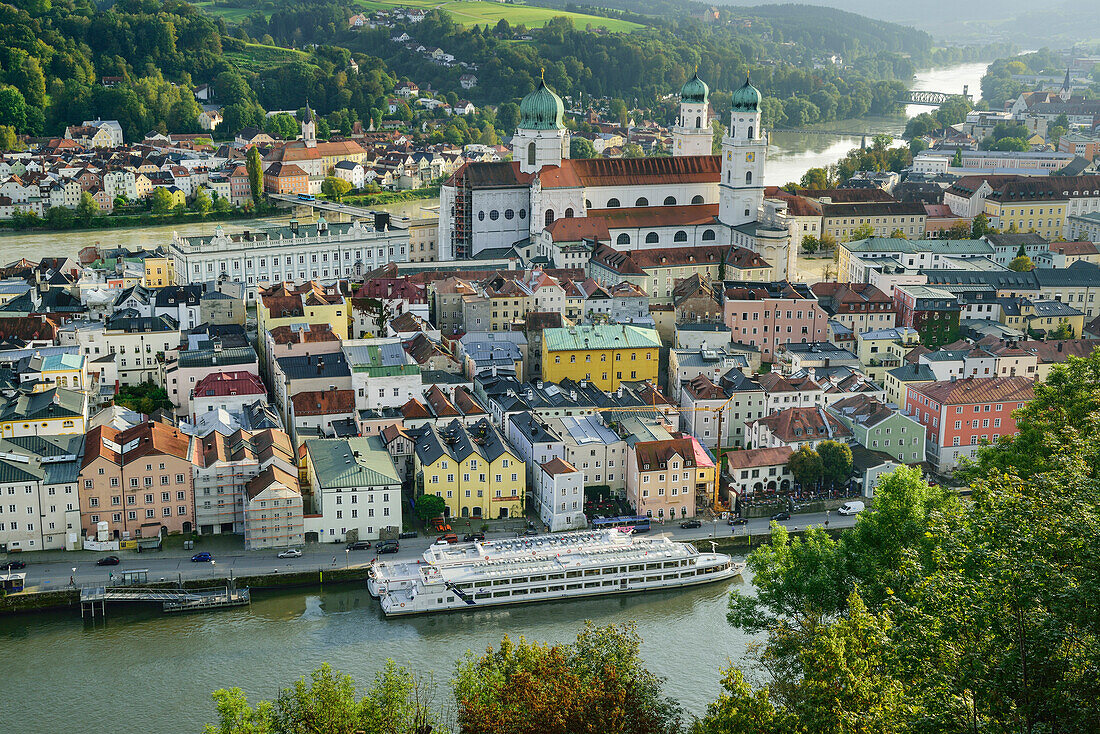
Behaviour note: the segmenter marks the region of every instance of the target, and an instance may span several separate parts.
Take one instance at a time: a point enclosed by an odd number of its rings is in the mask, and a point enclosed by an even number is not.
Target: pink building
[[[790,343],[828,342],[828,316],[807,284],[784,282],[728,282],[722,295],[723,321],[732,331],[732,340],[760,347],[762,361],[772,362],[780,346]]]

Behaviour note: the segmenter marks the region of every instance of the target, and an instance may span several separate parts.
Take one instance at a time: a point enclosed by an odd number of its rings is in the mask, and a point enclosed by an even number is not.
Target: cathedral
[[[439,248],[441,260],[483,257],[514,249],[530,262],[560,267],[584,267],[594,241],[621,251],[730,245],[755,251],[772,266],[775,279],[787,279],[793,272],[795,254],[791,246],[793,219],[787,216],[785,201],[764,198],[764,176],[769,140],[761,125],[760,92],[748,81],[733,93],[730,119],[718,156],[712,154],[713,132],[708,122],[709,88],[696,74],[682,87],[678,117],[672,129],[672,157],[570,160],[570,135],[563,122],[564,104],[543,80],[520,104],[520,121],[512,140],[512,160],[498,163],[470,162],[461,167],[441,188]]]

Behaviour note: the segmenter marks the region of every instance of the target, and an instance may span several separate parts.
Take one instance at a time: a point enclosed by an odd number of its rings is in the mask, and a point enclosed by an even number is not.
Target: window
[[[705,241],[714,241],[716,236],[713,230],[708,229],[703,232],[701,240]]]
[[[612,198],[608,200],[606,207],[609,208],[617,208],[621,206],[620,201],[616,198]]]
[[[547,209],[545,213],[544,220],[544,226],[550,226],[554,222],[555,216],[553,210]]]
[[[752,184],[752,173],[751,171],[747,171],[745,175],[745,182],[748,186]]]
[[[657,232],[648,232],[645,238],[645,244],[659,244],[659,236]]]
[[[536,145],[533,141],[528,144],[527,155],[527,162],[529,166],[534,166],[536,161]]]
[[[677,202],[675,196],[667,196],[664,200],[664,205],[668,206],[675,205]]]
[[[616,245],[630,245],[630,236],[626,233],[620,233],[616,239]]]
[[[674,242],[678,243],[683,242],[688,242],[688,236],[686,231],[680,230],[675,233],[674,238]]]
[[[640,197],[636,200],[635,207],[645,207],[649,205],[648,199],[645,197]]]

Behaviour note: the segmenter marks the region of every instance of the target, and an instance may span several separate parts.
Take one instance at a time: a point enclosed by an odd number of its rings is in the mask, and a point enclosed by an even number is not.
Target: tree
[[[6,125],[18,132],[23,131],[27,121],[27,105],[21,92],[13,86],[1,85],[0,90],[0,125]]]
[[[115,399],[115,404],[122,406],[143,414],[148,415],[159,409],[171,410],[173,406],[165,390],[151,382],[145,382],[137,385],[124,385],[120,387]]]
[[[895,228],[891,233],[890,237],[897,239],[907,239],[905,233],[899,228]]]
[[[205,725],[203,734],[271,734],[273,730],[272,709],[270,702],[263,702],[255,709],[249,706],[245,693],[238,687],[227,689],[219,689],[213,693],[219,722],[217,725]]]
[[[197,212],[204,217],[210,212],[213,207],[213,203],[205,188],[199,188],[194,195],[191,207],[193,211]]]
[[[804,444],[799,450],[793,453],[788,460],[787,467],[790,471],[799,485],[808,486],[816,483],[823,476],[823,465],[820,455],[813,449]]]
[[[948,232],[949,239],[955,240],[972,238],[972,229],[971,225],[968,225],[965,220],[959,220],[952,225]]]
[[[269,135],[286,140],[294,140],[298,135],[300,127],[297,121],[289,113],[281,112],[266,118],[264,125],[264,129]]]
[[[340,201],[343,196],[351,191],[352,187],[351,183],[343,179],[333,176],[327,176],[322,183],[322,194],[335,201]]]
[[[254,204],[258,206],[261,200],[263,189],[263,168],[258,148],[254,146],[249,149],[246,159],[246,169],[248,173],[251,196]]]
[[[1052,339],[1058,340],[1071,339],[1076,335],[1074,329],[1067,319],[1062,319],[1056,328],[1051,331],[1048,336]]]
[[[971,235],[973,239],[979,239],[993,233],[993,229],[989,224],[988,218],[983,212],[974,218]]]
[[[89,225],[92,219],[99,211],[99,207],[93,196],[87,191],[82,191],[80,199],[77,208],[77,214],[85,226]]]
[[[843,484],[850,478],[853,464],[852,452],[849,444],[829,440],[820,442],[816,449],[821,461],[823,479],[833,485]]]
[[[629,113],[625,101],[619,98],[612,98],[610,105],[610,114],[611,118],[618,122],[620,126],[626,127]]]
[[[519,119],[519,106],[512,102],[506,102],[499,105],[496,116],[498,127],[509,134],[515,130],[518,125]]]
[[[827,189],[831,187],[832,181],[830,181],[828,170],[822,167],[815,167],[807,170],[805,174],[801,177],[800,184],[800,188],[817,189]]]
[[[852,231],[848,240],[853,242],[873,237],[875,233],[872,225],[868,223],[865,223],[860,225]]]
[[[586,159],[595,158],[597,154],[591,141],[586,138],[578,136],[572,136],[570,142],[570,159]]]
[[[820,242],[817,237],[810,235],[803,235],[801,242],[801,247],[804,252],[808,254],[814,254],[820,247]]]
[[[680,710],[676,703],[663,695],[663,682],[644,667],[639,654],[640,641],[632,625],[597,627],[588,622],[573,643],[549,646],[504,638],[498,648],[476,658],[469,654],[457,664],[453,690],[458,708],[458,723],[461,734],[494,734],[505,731],[514,734],[566,734],[595,730],[625,734],[670,734],[679,731]]]
[[[962,164],[961,149],[956,149],[952,161],[951,166],[957,168],[961,168]]]
[[[216,197],[213,202],[213,209],[215,213],[221,214],[225,214],[233,210],[233,206],[229,200],[224,197]]]
[[[446,503],[442,498],[435,495],[425,494],[416,499],[415,511],[417,515],[421,520],[426,522],[434,518],[443,516]]]
[[[7,125],[0,125],[0,151],[7,152],[16,151],[19,146],[18,139],[14,127]]]
[[[160,214],[165,214],[173,207],[173,196],[163,187],[155,187],[150,197],[151,207],[153,213]]]
[[[623,158],[643,158],[645,155],[643,150],[640,145],[633,143],[628,143],[623,148]]]
[[[1017,272],[1028,272],[1034,269],[1034,265],[1031,259],[1028,256],[1024,255],[1015,257],[1008,265],[1008,269]]]

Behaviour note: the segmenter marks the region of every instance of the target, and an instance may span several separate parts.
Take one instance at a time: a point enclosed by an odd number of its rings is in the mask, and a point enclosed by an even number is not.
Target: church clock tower
[[[538,87],[522,99],[520,105],[520,121],[512,140],[513,160],[519,162],[519,170],[524,173],[538,173],[544,166],[560,166],[563,159],[569,159],[570,136],[563,122],[564,106],[561,98],[546,86],[544,79],[540,79]]]
[[[677,156],[689,156],[712,155],[712,146],[713,132],[708,119],[709,107],[709,88],[696,74],[683,87],[681,91],[680,107],[676,125],[672,129],[673,146],[672,155]]]
[[[767,136],[761,128],[760,93],[746,78],[745,84],[732,93],[732,109],[729,127],[722,141],[722,166],[719,196],[719,220],[726,225],[735,226],[757,220],[763,201],[764,186],[763,177],[768,145]]]

